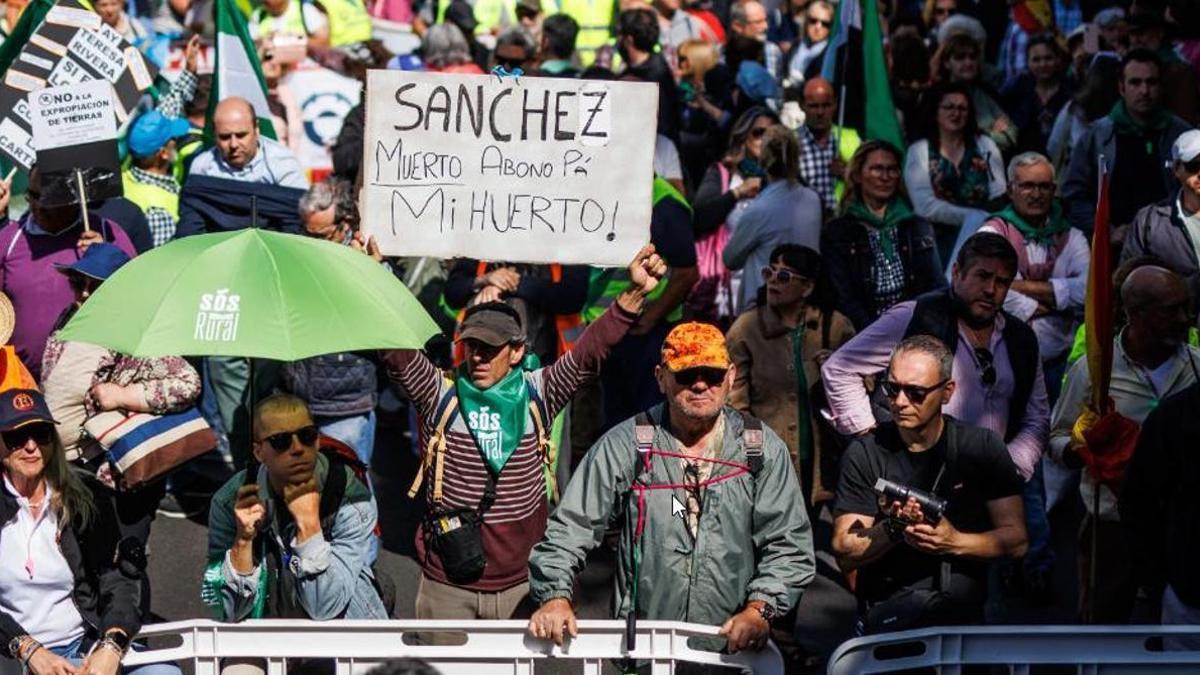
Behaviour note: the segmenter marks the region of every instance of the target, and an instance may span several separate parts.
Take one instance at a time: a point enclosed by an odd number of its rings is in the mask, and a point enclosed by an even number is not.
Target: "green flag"
[[[217,0],[214,4],[214,21],[216,28],[216,42],[213,91],[210,100],[206,124],[206,136],[211,137],[211,127],[216,105],[222,100],[232,96],[240,97],[250,102],[256,114],[260,133],[272,139],[277,139],[267,101],[267,87],[255,46],[250,36],[245,16],[235,0]]]
[[[18,56],[31,36],[41,24],[45,16],[55,4],[50,0],[32,0],[22,13],[15,27],[0,46],[0,78],[6,73],[10,65]]]
[[[873,0],[868,0],[864,3],[863,20],[863,56],[865,91],[865,138],[883,140],[891,143],[900,149],[904,148],[903,137],[891,96],[889,75],[887,70],[883,52],[883,41],[878,13],[878,4]]]

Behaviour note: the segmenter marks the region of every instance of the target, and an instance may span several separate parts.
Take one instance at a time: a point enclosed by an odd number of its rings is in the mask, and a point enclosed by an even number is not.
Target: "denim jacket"
[[[296,526],[285,509],[268,485],[265,467],[260,466],[258,475],[259,495],[266,507],[266,530],[255,542],[257,552],[272,541],[283,551],[284,564],[274,571],[264,564],[269,558],[256,553],[257,567],[248,575],[239,574],[232,567],[229,552],[236,536],[235,497],[244,480],[244,471],[238,473],[214,495],[209,521],[208,568],[205,575],[205,598],[223,621],[239,621],[249,618],[281,618],[288,613],[280,608],[298,605],[303,615],[312,620],[351,619],[387,619],[387,613],[375,587],[367,552],[377,518],[376,508],[365,488],[344,465],[334,469],[348,471],[346,492],[329,531],[299,544],[295,540]],[[316,469],[318,488],[324,487],[331,466],[325,456],[318,454]],[[259,598],[269,587],[280,588],[294,586],[295,597]],[[280,583],[268,584],[271,575],[278,575]],[[277,518],[284,523],[280,529],[277,525]]]
[[[873,273],[875,262],[866,226],[852,215],[842,215],[826,224],[822,234],[821,251],[830,289],[836,301],[836,305],[850,320],[856,330],[861,330],[877,318],[888,307],[879,307],[876,301]],[[897,251],[904,271],[905,287],[900,300],[911,300],[920,294],[946,286],[946,282],[932,227],[927,220],[917,215],[900,221],[897,225]]]

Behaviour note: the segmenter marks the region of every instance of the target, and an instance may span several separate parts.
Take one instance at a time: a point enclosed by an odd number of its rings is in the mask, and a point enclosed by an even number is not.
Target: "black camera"
[[[874,488],[877,493],[885,498],[890,503],[895,502],[906,503],[910,497],[919,504],[925,521],[931,524],[937,524],[942,518],[947,505],[947,501],[931,493],[890,481],[880,477],[876,482]]]

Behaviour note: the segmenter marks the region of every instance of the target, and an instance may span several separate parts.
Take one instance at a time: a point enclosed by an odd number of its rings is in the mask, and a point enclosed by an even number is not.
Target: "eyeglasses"
[[[522,67],[525,61],[524,59],[516,58],[509,58],[496,56],[496,64],[509,71]]]
[[[673,373],[675,379],[678,384],[684,387],[690,387],[695,385],[699,381],[703,381],[707,386],[712,387],[720,386],[724,381],[727,371],[725,369],[706,367],[698,367],[696,368],[691,368]]]
[[[951,112],[958,112],[965,113],[969,111],[969,107],[965,105],[943,104],[939,106],[940,111]]]
[[[750,132],[750,136],[755,139],[762,138],[765,134],[769,127],[754,127]]]
[[[797,272],[781,267],[767,266],[762,269],[762,276],[764,281],[771,281],[773,277],[782,283],[789,283],[794,280],[799,282],[807,278]]]
[[[1056,184],[1053,182],[1021,182],[1014,184],[1017,190],[1024,193],[1031,193],[1038,191],[1045,193],[1053,193],[1056,189]]]
[[[29,439],[33,439],[38,446],[47,446],[52,443],[54,430],[51,425],[43,423],[36,423],[0,433],[0,437],[8,449],[13,450],[23,447]]]
[[[1194,160],[1180,163],[1181,165],[1188,174],[1193,174],[1200,173],[1200,159],[1194,159]]]
[[[316,426],[310,425],[297,430],[277,433],[269,436],[264,439],[275,451],[280,452],[288,450],[291,446],[293,437],[297,438],[301,445],[308,447],[315,444],[319,436],[319,431]]]
[[[951,380],[947,378],[931,386],[925,386],[901,384],[893,381],[889,379],[885,379],[881,384],[884,393],[887,398],[894,401],[902,391],[911,403],[918,405],[922,404],[930,394],[945,386]]]
[[[865,172],[877,176],[886,176],[890,175],[894,176],[900,174],[900,169],[898,165],[871,165],[865,168]]]
[[[982,347],[978,347],[974,349],[977,364],[980,368],[981,380],[984,385],[989,387],[995,384],[997,379],[997,375],[994,363],[994,355],[987,349]]]

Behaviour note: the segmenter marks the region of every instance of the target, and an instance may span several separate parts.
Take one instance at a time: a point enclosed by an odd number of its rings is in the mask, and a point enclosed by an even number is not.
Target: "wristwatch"
[[[120,631],[113,630],[105,634],[100,642],[100,646],[110,646],[119,652],[122,656],[128,652],[131,641],[131,638],[126,634]]]
[[[11,639],[8,643],[7,648],[10,655],[15,659],[19,660],[21,647],[24,641],[29,636],[25,635],[20,635]]]
[[[769,603],[764,602],[758,609],[760,615],[765,621],[770,622],[779,615],[778,614],[775,608]]]

